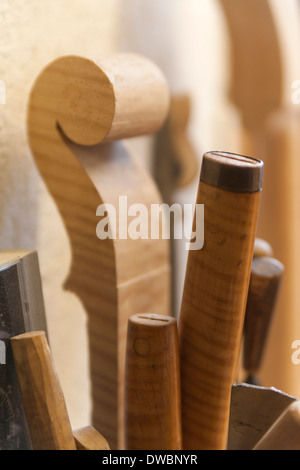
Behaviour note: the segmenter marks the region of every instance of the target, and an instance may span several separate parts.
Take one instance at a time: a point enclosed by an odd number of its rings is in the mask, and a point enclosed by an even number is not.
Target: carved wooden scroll
[[[143,204],[150,210],[151,203],[161,204],[160,195],[150,176],[136,164],[117,140],[156,132],[162,126],[168,111],[169,98],[167,85],[163,76],[154,64],[139,56],[125,54],[105,57],[96,62],[81,57],[71,56],[59,58],[44,69],[34,84],[30,98],[28,113],[28,132],[31,149],[40,172],[59,210],[69,237],[72,251],[72,264],[64,288],[74,292],[79,297],[87,313],[92,394],[92,424],[109,442],[111,448],[123,448],[123,381],[127,321],[130,315],[143,312],[153,312],[159,314],[169,314],[170,278],[168,241],[160,239],[131,239],[118,232],[118,225],[115,239],[99,240],[95,230],[100,219],[95,213],[100,204],[112,204],[116,209],[116,221],[127,215],[119,209],[119,196],[126,196],[128,205]]]

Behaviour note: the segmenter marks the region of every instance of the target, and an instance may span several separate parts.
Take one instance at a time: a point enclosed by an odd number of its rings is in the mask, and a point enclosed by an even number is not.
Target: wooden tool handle
[[[104,437],[97,431],[93,427],[89,426],[77,430],[73,433],[76,444],[77,450],[110,450],[108,443]]]
[[[290,405],[286,410],[271,427],[254,448],[253,450],[300,450],[300,402],[296,401]]]
[[[246,381],[250,383],[256,382],[253,378],[259,369],[261,364],[268,334],[270,328],[281,283],[284,270],[283,264],[276,259],[269,257],[254,257],[252,265],[244,328],[244,343],[243,360],[244,368],[247,372],[249,376]]]
[[[145,314],[140,314],[130,318],[128,327],[125,390],[125,432],[126,450],[177,450],[182,448],[181,434],[180,390],[177,321],[171,317]]]
[[[197,204],[204,204],[205,217],[204,228],[204,246],[202,250],[194,250],[189,252],[180,319],[180,341],[183,433],[183,448],[196,450],[207,449],[225,449],[227,444],[231,388],[235,375],[239,356],[257,221],[259,211],[262,173],[263,163],[258,160],[230,154],[213,152],[204,155],[202,165]],[[195,216],[194,224],[200,223]]]
[[[74,440],[66,406],[64,398],[54,366],[47,340],[44,332],[33,332],[23,334],[12,338],[11,341],[16,369],[18,377],[28,426],[34,450],[76,450],[75,440]]]

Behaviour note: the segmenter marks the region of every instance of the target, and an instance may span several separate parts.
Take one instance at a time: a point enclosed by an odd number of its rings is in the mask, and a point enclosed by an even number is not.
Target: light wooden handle
[[[246,382],[256,384],[257,380],[256,375],[260,367],[262,360],[267,338],[274,312],[284,270],[283,264],[276,259],[269,257],[254,257],[251,272],[244,328],[243,366],[248,375]]]
[[[63,394],[54,366],[47,340],[44,332],[34,332],[32,333],[26,333],[12,338],[11,341],[16,369],[19,381],[24,408],[28,426],[34,450],[76,450],[76,447]]]
[[[180,319],[179,335],[180,339],[183,436],[183,448],[196,450],[207,449],[225,449],[227,444],[231,388],[235,375],[239,356],[257,221],[260,203],[262,170],[263,164],[259,160],[218,152],[204,154],[197,203],[204,204],[205,219],[204,224],[204,246],[202,250],[194,250],[189,253]],[[194,224],[202,222],[196,220],[196,214]]]
[[[170,317],[156,315],[140,314],[130,318],[128,328],[125,389],[125,432],[126,450],[177,450],[182,448],[181,433],[180,389],[179,370],[179,359],[177,325],[176,320]]]
[[[290,405],[282,415],[278,419],[257,444],[253,450],[300,450],[300,402],[296,401]]]
[[[76,444],[77,450],[111,450],[105,438],[91,426],[89,426],[77,430],[73,433]]]

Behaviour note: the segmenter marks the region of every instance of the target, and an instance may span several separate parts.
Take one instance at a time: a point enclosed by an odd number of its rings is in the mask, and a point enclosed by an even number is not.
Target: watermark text
[[[295,350],[292,354],[291,360],[294,365],[299,365],[300,363],[300,340],[295,340],[292,344],[292,349]]]
[[[130,239],[134,240],[141,239],[145,240],[150,239],[154,240],[165,239],[186,240],[186,250],[199,250],[203,248],[204,242],[204,204],[198,204],[194,207],[191,203],[182,205],[178,203],[171,206],[164,204],[151,204],[150,208],[143,204],[136,204],[128,205],[128,200],[127,196],[120,196],[118,209],[112,204],[102,204],[97,208],[96,215],[101,218],[97,225],[96,230],[97,237],[102,240],[109,239]]]

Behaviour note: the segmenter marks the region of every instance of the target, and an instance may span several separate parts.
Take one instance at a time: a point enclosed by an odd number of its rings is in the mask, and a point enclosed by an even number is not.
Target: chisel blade
[[[47,331],[38,258],[36,251],[6,251],[0,253],[0,450],[28,450],[32,448],[23,408],[10,342],[11,337],[30,331],[40,330]]]
[[[228,444],[228,450],[251,450],[259,441],[288,406],[297,399],[275,388],[270,388],[262,387],[241,383],[232,385],[229,431]]]

